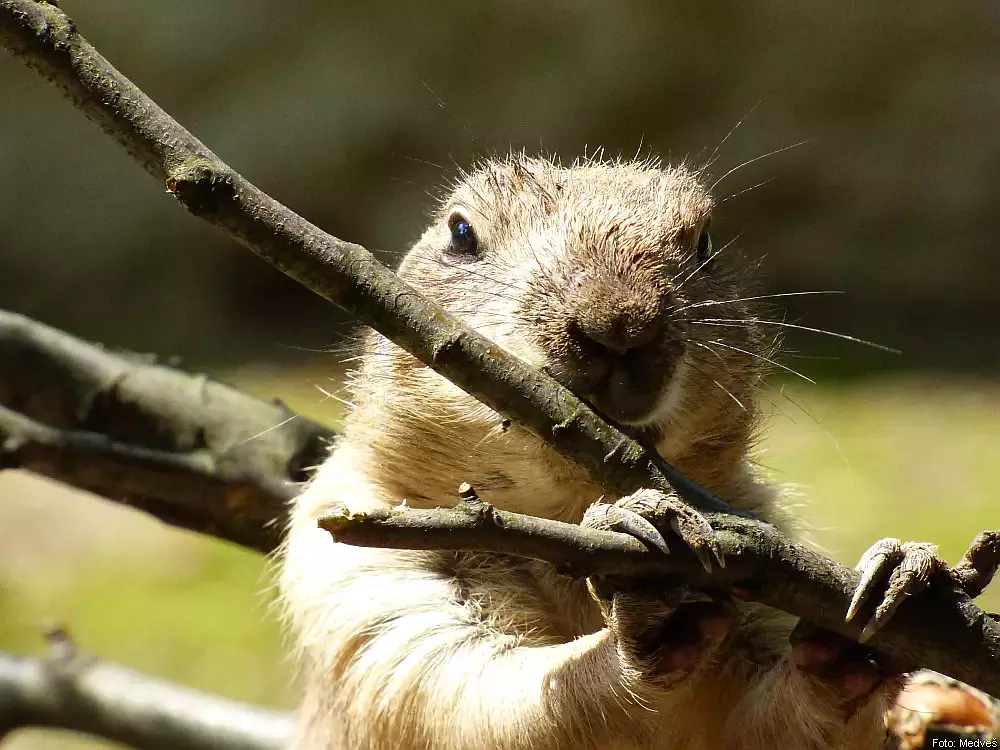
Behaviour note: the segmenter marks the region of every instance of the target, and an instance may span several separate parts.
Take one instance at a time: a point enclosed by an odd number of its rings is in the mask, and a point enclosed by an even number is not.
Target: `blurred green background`
[[[844,295],[787,298],[787,320],[873,339],[904,351],[895,356],[819,336],[790,336],[784,362],[818,383],[776,381],[766,397],[776,416],[759,460],[782,481],[797,485],[819,545],[849,564],[871,541],[886,535],[940,542],[944,557],[954,561],[977,530],[998,526],[1000,399],[999,257],[993,239],[1000,210],[1000,5],[990,2],[887,4],[562,2],[280,3],[271,0],[153,3],[63,0],[62,6],[101,52],[222,157],[260,186],[327,230],[395,258],[418,236],[435,197],[460,166],[512,147],[573,157],[602,145],[609,155],[642,153],[703,163],[718,149],[714,176],[771,152],[798,145],[743,167],[722,181],[713,231],[717,245],[737,236],[744,256],[759,262],[768,293],[839,289]],[[0,53],[0,305],[111,346],[181,356],[186,363],[332,422],[337,413],[318,391],[340,377],[338,348],[353,328],[349,320],[175,205],[136,164],[32,72]],[[55,617],[69,627],[83,647],[106,658],[237,698],[287,707],[295,702],[291,667],[283,657],[267,565],[259,557],[164,527],[133,512],[23,476],[0,474],[0,649],[23,654],[39,650],[38,622]],[[69,747],[74,740],[26,732],[12,747]],[[993,591],[985,604],[1000,610],[1000,592]]]

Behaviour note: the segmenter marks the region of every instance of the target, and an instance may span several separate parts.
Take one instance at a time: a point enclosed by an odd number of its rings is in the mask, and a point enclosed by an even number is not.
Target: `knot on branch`
[[[448,361],[452,356],[457,351],[461,357],[461,353],[465,336],[462,331],[450,331],[446,337],[438,341],[434,342],[431,355],[434,362]]]
[[[52,621],[42,623],[41,630],[47,646],[47,662],[54,665],[65,666],[79,660],[86,661],[86,657],[82,654],[68,631],[62,624]]]
[[[76,34],[76,27],[74,22],[67,16],[56,8],[56,3],[38,3],[43,6],[51,6],[50,20],[45,21],[39,30],[39,36],[45,41],[51,44],[52,48],[59,52],[66,52],[72,48],[72,39]]]
[[[201,216],[217,214],[224,205],[234,202],[236,198],[235,182],[232,175],[228,172],[221,173],[208,163],[185,164],[172,172],[166,181],[166,191],[172,195],[194,215]]]
[[[468,483],[462,483],[459,487],[460,501],[456,508],[469,516],[479,525],[487,524],[502,527],[503,523],[494,506],[482,500],[478,495],[475,489]]]

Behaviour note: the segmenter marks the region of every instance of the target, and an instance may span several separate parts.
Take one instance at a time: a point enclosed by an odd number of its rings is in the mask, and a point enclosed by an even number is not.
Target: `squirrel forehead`
[[[479,231],[503,233],[534,230],[554,222],[571,225],[578,231],[626,231],[630,229],[669,235],[702,226],[712,210],[712,200],[694,172],[684,166],[656,168],[648,163],[586,163],[567,167],[545,160],[517,156],[486,163],[460,181],[440,209],[444,220],[457,205],[466,208]]]

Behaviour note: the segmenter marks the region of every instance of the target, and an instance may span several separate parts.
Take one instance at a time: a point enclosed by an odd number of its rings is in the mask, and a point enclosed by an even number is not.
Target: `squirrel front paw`
[[[613,638],[624,673],[630,681],[639,680],[663,690],[677,685],[710,659],[732,628],[737,611],[728,597],[692,591],[681,585],[669,585],[661,579],[640,579],[617,576],[588,578],[588,588],[602,610],[607,627]],[[721,562],[722,557],[711,527],[697,512],[681,500],[653,490],[642,490],[613,504],[595,503],[587,511],[582,522],[585,527],[629,533],[648,545],[669,554],[667,542],[660,533],[644,516],[670,517],[670,527],[695,553],[706,567],[710,567],[712,558]]]
[[[898,538],[884,538],[872,545],[862,556],[855,569],[861,573],[861,578],[844,619],[851,621],[868,601],[873,599],[877,604],[861,635],[861,642],[866,641],[889,620],[903,601],[928,587],[935,572],[948,570],[947,566],[936,557],[936,547],[930,543],[914,542],[902,543]]]
[[[650,522],[647,517],[652,517],[668,523],[670,529],[696,556],[706,570],[711,570],[713,560],[724,568],[725,559],[715,533],[708,521],[693,507],[677,496],[650,489],[642,489],[611,504],[600,502],[593,503],[584,514],[581,525],[589,528],[630,534],[648,546],[659,550],[665,554],[670,554],[669,545],[657,527]]]
[[[600,605],[609,631],[613,639],[623,671],[629,682],[639,681],[660,689],[668,689],[677,685],[710,660],[732,628],[735,618],[735,608],[727,599],[713,597],[681,587],[666,587],[662,581],[615,581],[604,578],[588,581],[591,592]]]
[[[903,686],[902,672],[875,650],[842,635],[800,620],[790,635],[792,661],[799,672],[819,688],[834,708],[841,712],[845,720],[857,712],[862,705],[875,698],[888,702]]]
[[[894,695],[903,687],[901,669],[893,667],[885,656],[863,644],[888,621],[906,598],[928,588],[936,571],[946,571],[947,567],[935,557],[936,547],[927,543],[903,542],[893,538],[885,538],[872,545],[862,556],[856,568],[862,575],[844,619],[851,622],[871,601],[873,608],[858,642],[834,632],[805,622],[799,622],[790,636],[792,660],[798,670],[823,692],[835,707],[849,717],[870,700]]]
[[[978,534],[960,562],[952,568],[936,557],[936,545],[922,542],[903,542],[895,538],[884,538],[872,545],[862,556],[855,569],[861,573],[861,578],[848,609],[845,619],[851,622],[870,600],[876,603],[873,614],[865,626],[861,636],[862,643],[868,639],[891,618],[902,602],[932,585],[943,585],[957,588],[973,598],[977,597],[991,581],[1000,567],[1000,531],[985,531]]]

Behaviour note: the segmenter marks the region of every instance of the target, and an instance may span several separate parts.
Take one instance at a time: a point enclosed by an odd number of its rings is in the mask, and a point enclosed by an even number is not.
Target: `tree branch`
[[[571,461],[578,463],[611,492],[621,496],[644,487],[676,491],[697,508],[732,512],[732,508],[681,474],[657,454],[606,423],[570,391],[549,377],[510,355],[413,290],[361,246],[332,237],[259,190],[210,151],[100,55],[78,32],[70,19],[54,5],[33,0],[0,0],[0,42],[22,61],[58,86],[81,110],[120,143],[192,213],[220,227],[252,251],[327,300],[341,306],[490,407],[526,427]]]
[[[0,653],[0,740],[19,728],[40,727],[66,729],[104,738],[144,750],[278,750],[286,746],[292,735],[293,720],[290,715],[225,699],[148,677],[118,665],[96,661],[78,653],[63,632],[50,633],[48,654],[42,659],[19,658]]]
[[[476,550],[518,555],[550,562],[561,572],[575,576],[604,575],[676,575],[696,588],[725,589],[743,599],[761,602],[857,640],[865,621],[865,612],[849,624],[843,618],[860,577],[856,572],[787,539],[769,524],[725,514],[706,513],[725,555],[726,566],[707,572],[691,552],[679,544],[669,557],[647,547],[630,535],[592,530],[576,525],[498,510],[481,501],[465,499],[455,509],[393,509],[353,515],[345,509],[319,521],[338,542],[383,548]],[[943,672],[992,694],[1000,695],[1000,625],[977,607],[968,596],[949,586],[933,587],[902,605],[891,621],[875,635],[870,644],[906,668],[927,667]],[[669,518],[659,521],[664,534],[669,534]]]
[[[133,356],[117,355],[19,315],[0,312],[0,469],[23,468],[141,509],[173,525],[224,538],[268,554],[279,544],[286,503],[295,495],[295,484],[307,478],[307,469],[321,462],[333,433],[279,405],[261,401],[201,375],[192,375]]]
[[[678,473],[661,458],[606,423],[565,388],[506,353],[416,293],[359,246],[333,238],[264,194],[215,156],[109,64],[79,35],[66,15],[48,3],[25,0],[0,0],[0,41],[18,57],[58,85],[86,113],[118,141],[191,212],[225,229],[240,242],[315,292],[344,307],[495,410],[520,423],[551,444],[562,455],[580,464],[613,494],[623,495],[642,487],[675,489],[695,506],[716,512],[732,509]],[[746,568],[748,596],[758,595],[791,612],[806,610],[809,601],[831,612],[842,605],[851,574],[819,555],[800,571],[802,549],[775,535],[763,524],[713,516],[737,561],[761,558]],[[942,648],[932,664],[995,693],[1000,657],[996,626],[966,598],[923,596],[904,607],[876,644],[912,663],[922,639],[941,639],[940,622],[965,634],[964,640],[948,642],[948,651],[960,653],[959,664],[941,663]],[[86,442],[79,434],[66,444]],[[938,602],[928,610],[921,600]]]

